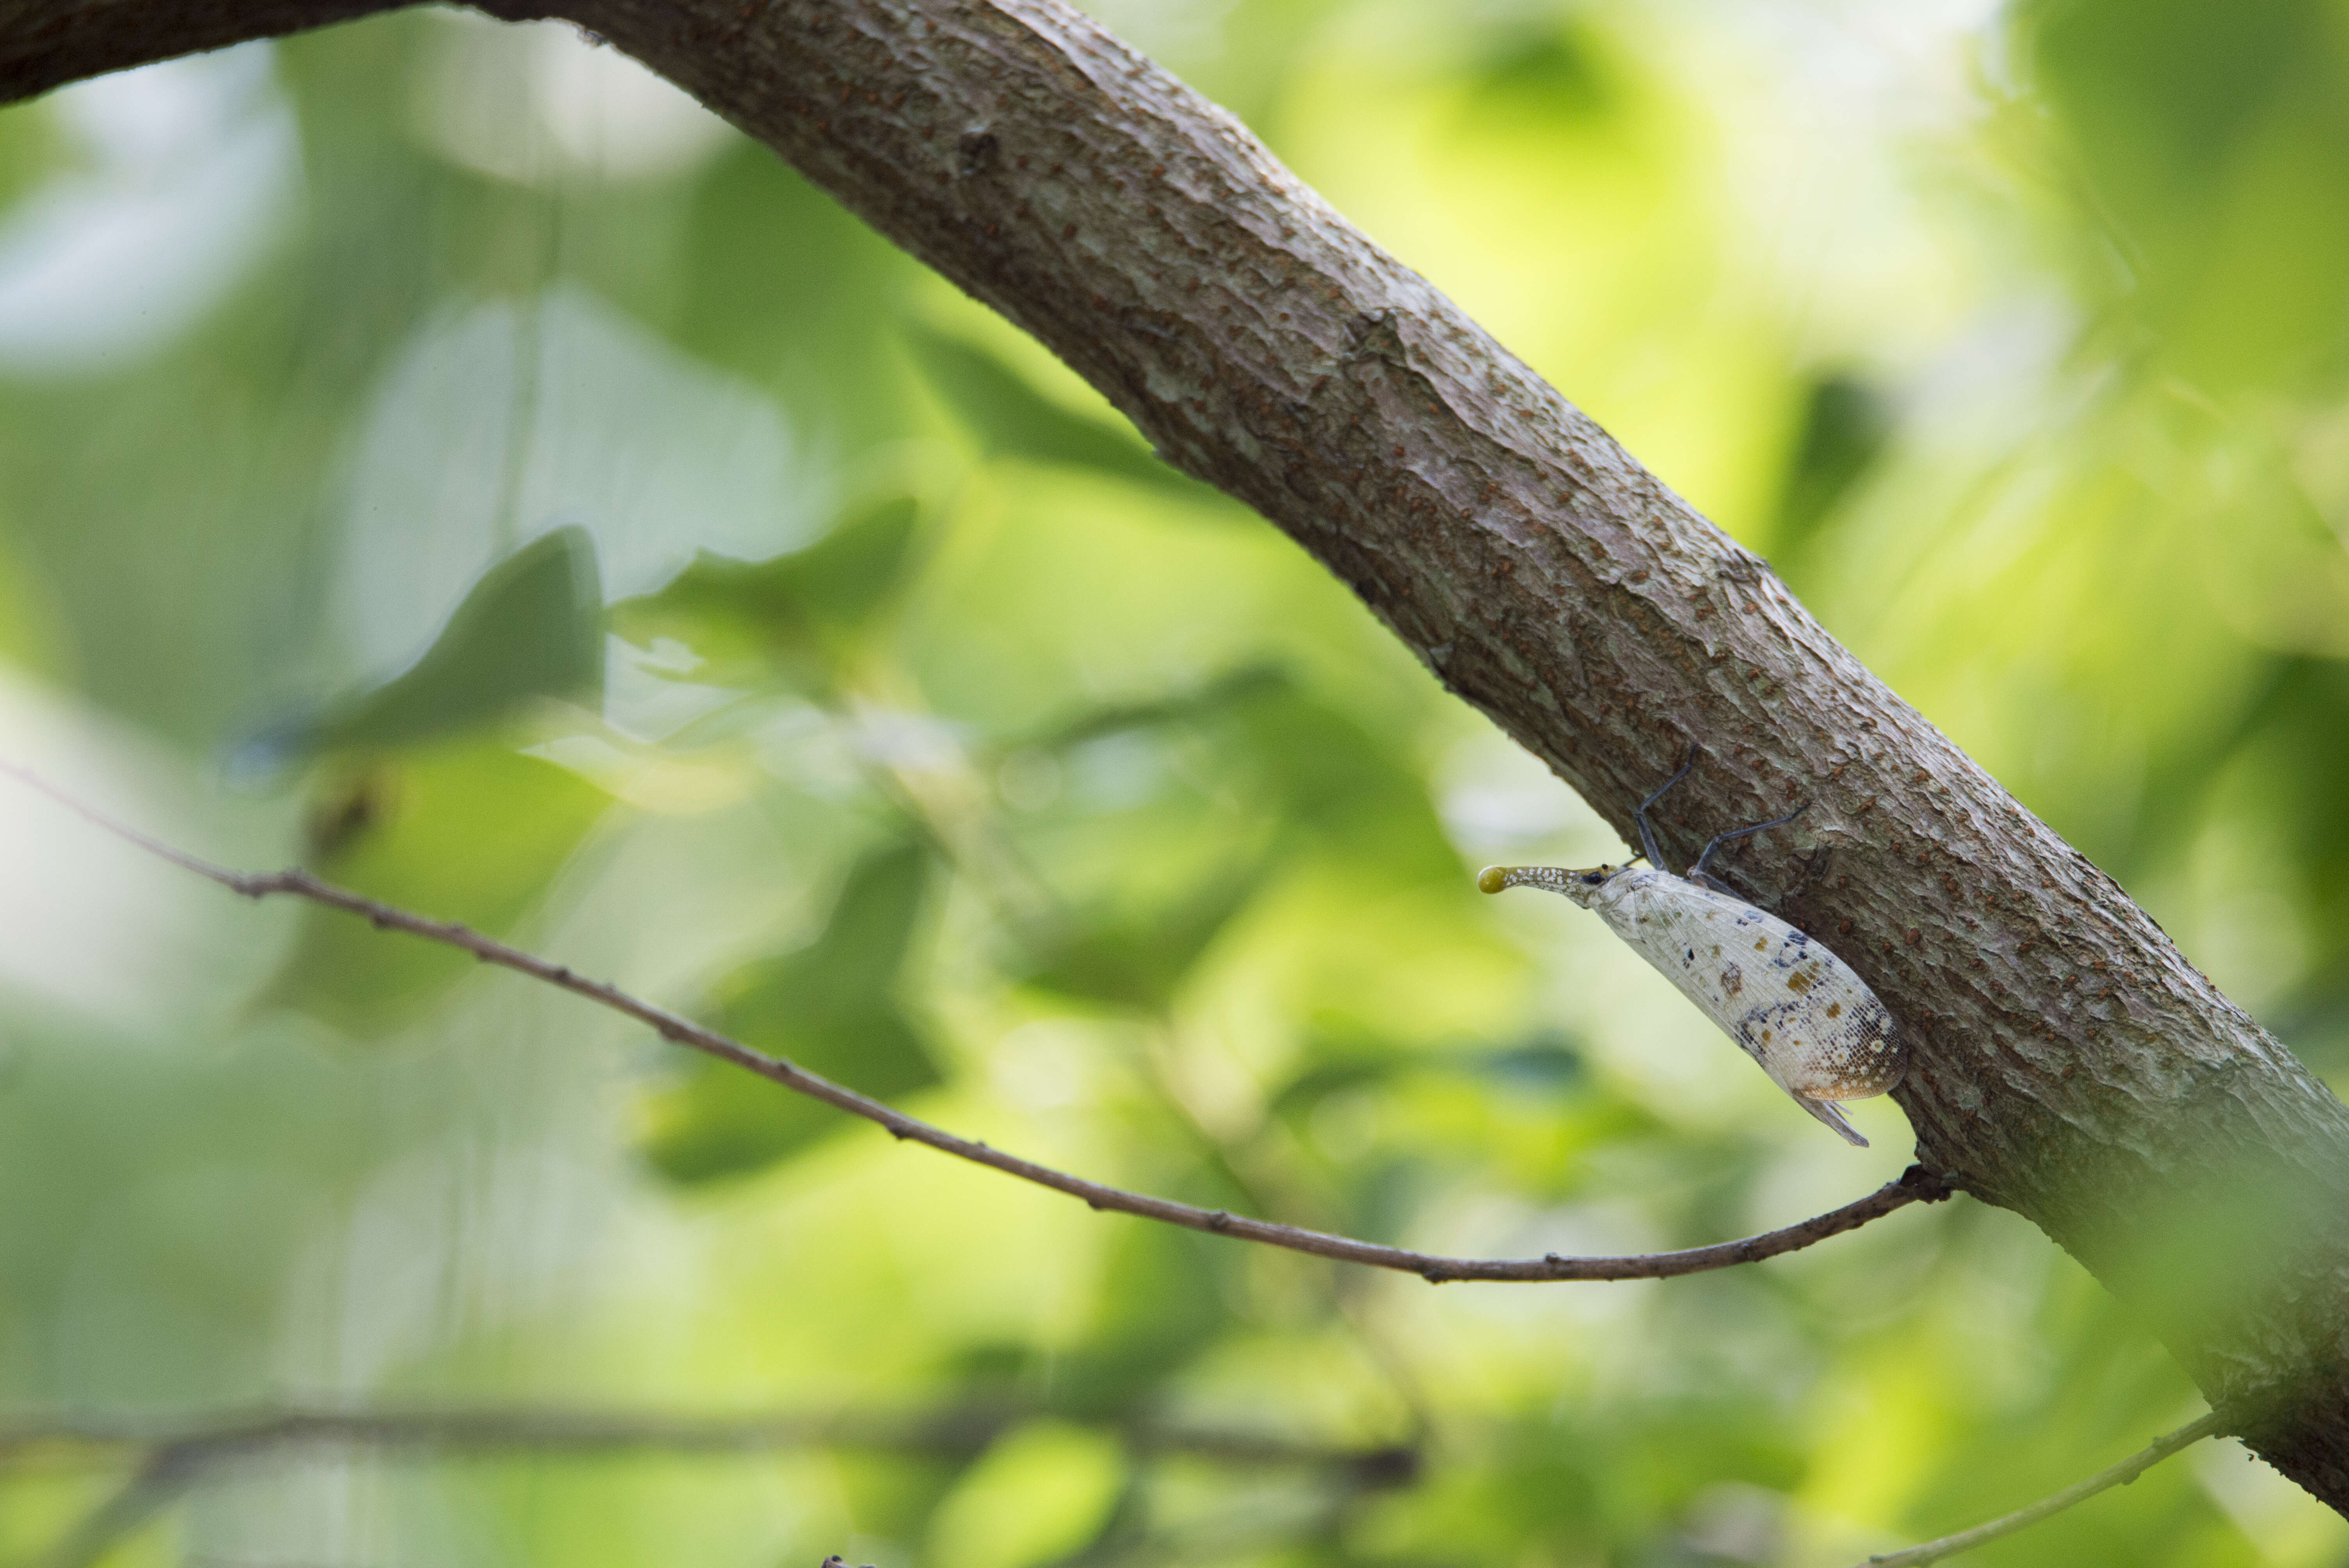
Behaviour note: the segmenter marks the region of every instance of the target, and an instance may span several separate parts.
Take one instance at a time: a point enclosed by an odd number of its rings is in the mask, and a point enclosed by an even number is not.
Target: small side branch
[[[1730,1243],[1675,1252],[1609,1257],[1570,1257],[1554,1253],[1533,1259],[1470,1259],[1431,1254],[1236,1215],[1093,1182],[952,1134],[783,1059],[773,1057],[619,989],[456,923],[435,920],[357,894],[299,870],[247,874],[208,861],[113,820],[14,763],[0,761],[1,770],[123,840],[252,899],[288,894],[354,914],[381,929],[400,931],[468,952],[480,959],[541,980],[644,1023],[666,1040],[720,1060],[945,1153],[1081,1200],[1090,1206],[1338,1261],[1416,1274],[1433,1284],[1464,1281],[1532,1283],[1666,1278],[1753,1263],[1806,1248],[1915,1202],[1945,1199],[1954,1190],[1947,1179],[1919,1165],[1860,1200],[1793,1225]]]
[[[2195,1442],[2223,1431],[2221,1418],[2216,1411],[2160,1438],[2140,1452],[2065,1490],[2019,1511],[1969,1530],[1898,1552],[1869,1556],[1859,1568],[1920,1568],[2022,1530],[2104,1491],[2133,1481],[2148,1468]]]
[[[151,1451],[137,1473],[76,1523],[52,1547],[34,1560],[36,1568],[88,1568],[171,1506],[194,1480],[201,1464],[198,1455],[175,1444]]]

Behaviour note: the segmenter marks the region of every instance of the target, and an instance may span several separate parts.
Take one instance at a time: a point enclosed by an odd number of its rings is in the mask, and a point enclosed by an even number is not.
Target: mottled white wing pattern
[[[1477,883],[1488,894],[1514,886],[1543,887],[1594,912],[1742,1047],[1798,1105],[1855,1145],[1868,1146],[1832,1102],[1888,1092],[1907,1070],[1908,1051],[1888,1010],[1847,965],[1806,934],[1731,893],[1706,868],[1723,846],[1792,822],[1807,808],[1807,801],[1783,816],[1716,834],[1682,877],[1665,871],[1648,812],[1695,767],[1700,748],[1692,740],[1679,769],[1639,805],[1634,815],[1647,867],[1487,867]]]
[[[1742,1047],[1799,1105],[1856,1145],[1867,1142],[1829,1102],[1878,1095],[1895,1086],[1906,1067],[1906,1054],[1892,1017],[1862,980],[1837,955],[1794,927],[1754,905],[1670,872],[1643,868],[1616,871],[1588,894],[1588,906]]]

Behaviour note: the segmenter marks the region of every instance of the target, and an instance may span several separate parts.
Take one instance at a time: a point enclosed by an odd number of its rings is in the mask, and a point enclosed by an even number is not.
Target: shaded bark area
[[[1035,335],[1117,404],[1170,462],[1247,501],[1340,576],[1451,690],[1478,706],[1619,826],[1692,740],[1701,758],[1661,823],[1668,853],[1684,858],[1715,829],[1812,803],[1775,854],[1743,854],[1730,870],[1757,902],[1826,940],[1885,999],[1912,1040],[1915,1065],[1898,1092],[1925,1161],[2038,1224],[2142,1315],[2254,1449],[2335,1508],[2349,1509],[2349,1109],[2184,959],[2147,915],[1828,636],[1760,561],[1713,528],[1429,284],[1344,222],[1229,117],[1055,0],[567,0],[493,12],[560,15],[610,39],[775,150],[887,236]],[[0,0],[0,95],[19,97],[97,71],[380,8],[359,0]]]
[[[0,0],[0,103],[21,99],[88,77],[261,37],[283,36],[397,7],[387,0]]]

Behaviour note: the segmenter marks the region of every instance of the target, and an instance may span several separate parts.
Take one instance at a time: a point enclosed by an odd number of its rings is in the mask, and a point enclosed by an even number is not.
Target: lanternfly
[[[1740,898],[1705,868],[1722,845],[1793,820],[1801,811],[1714,837],[1683,878],[1663,869],[1647,811],[1688,773],[1696,758],[1693,746],[1682,768],[1641,803],[1635,816],[1648,868],[1601,865],[1586,871],[1549,867],[1486,868],[1478,885],[1490,894],[1518,884],[1555,891],[1593,912],[1743,1047],[1795,1101],[1856,1146],[1868,1143],[1831,1102],[1880,1095],[1896,1086],[1907,1067],[1908,1048],[1888,1010],[1847,965],[1806,934]]]

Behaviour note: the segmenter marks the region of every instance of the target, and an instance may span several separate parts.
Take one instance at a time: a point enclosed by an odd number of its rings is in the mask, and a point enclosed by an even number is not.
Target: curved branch
[[[1858,1568],[1920,1568],[2015,1532],[2110,1489],[2131,1483],[2148,1468],[2195,1442],[2226,1429],[2220,1414],[2212,1412],[2157,1439],[2151,1445],[2110,1468],[2032,1505],[1971,1529],[1903,1550],[1871,1556]]]
[[[1114,1212],[1338,1261],[1416,1274],[1430,1282],[1537,1283],[1668,1278],[1757,1262],[1807,1247],[1917,1202],[1945,1199],[1953,1186],[1920,1165],[1865,1197],[1795,1224],[1731,1243],[1675,1252],[1622,1256],[1485,1260],[1429,1254],[1206,1209],[1093,1182],[951,1133],[785,1060],[771,1057],[619,989],[451,922],[434,920],[353,892],[298,870],[243,874],[186,852],[107,817],[15,763],[0,759],[3,772],[133,845],[252,899],[289,894],[366,919],[379,929],[396,930],[448,945],[597,1003],[651,1026],[662,1038],[716,1058],[877,1125],[893,1135],[1081,1200],[1096,1211]]]
[[[0,104],[27,98],[86,77],[258,38],[282,36],[402,6],[414,0],[194,0],[158,5],[140,0],[0,0]]]
[[[1798,856],[1755,874],[1754,900],[1832,943],[1899,1017],[1915,1054],[1897,1098],[1918,1131],[1920,1156],[1982,1199],[2023,1213],[2082,1262],[2161,1336],[2252,1449],[2337,1508],[2349,1500],[2349,1109],[2187,961],[2141,909],[1832,639],[1758,559],[1729,540],[1435,289],[1345,222],[1232,119],[1057,0],[481,0],[494,15],[558,15],[610,40],[769,146],[895,242],[1033,335],[1122,408],[1168,462],[1253,506],[1342,578],[1442,681],[1542,758],[1617,826],[1693,740],[1702,758],[1661,827],[1670,851],[1807,797]],[[94,72],[389,7],[396,0],[0,0],[0,94],[22,96]]]

